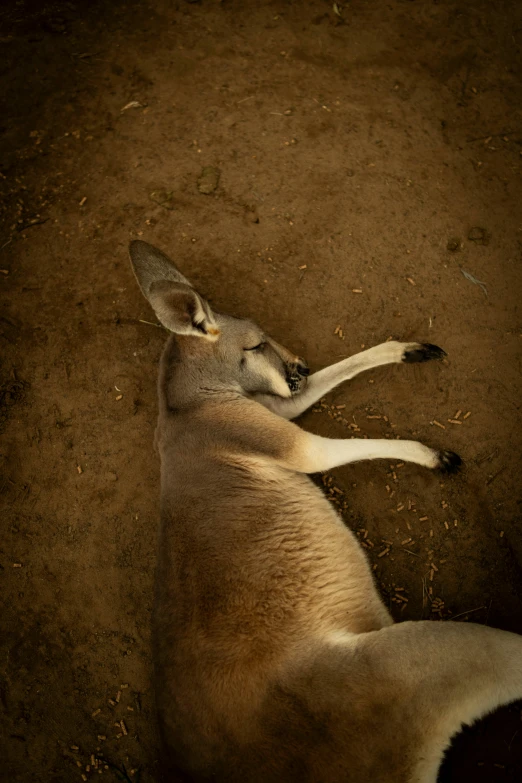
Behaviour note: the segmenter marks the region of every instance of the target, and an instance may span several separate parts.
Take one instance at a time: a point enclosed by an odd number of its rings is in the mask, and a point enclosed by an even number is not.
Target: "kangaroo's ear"
[[[186,335],[190,334],[212,340],[216,340],[219,334],[214,315],[208,303],[194,290],[189,282],[163,253],[146,242],[135,240],[130,243],[130,257],[133,269],[141,290],[152,306],[160,322],[170,331]]]

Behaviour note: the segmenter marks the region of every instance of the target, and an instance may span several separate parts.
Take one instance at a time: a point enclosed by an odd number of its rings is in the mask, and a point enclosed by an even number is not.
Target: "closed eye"
[[[250,348],[246,348],[243,350],[248,351],[255,351],[260,350],[265,347],[266,343],[267,342],[262,342],[257,345]]]

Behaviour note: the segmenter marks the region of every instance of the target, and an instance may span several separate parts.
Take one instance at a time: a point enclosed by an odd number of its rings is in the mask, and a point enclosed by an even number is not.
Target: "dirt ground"
[[[414,465],[365,464],[341,468],[324,480],[368,550],[378,583],[397,620],[453,617],[522,632],[522,547],[520,427],[522,89],[520,79],[522,19],[514,2],[435,0],[259,2],[231,0],[60,3],[5,2],[0,10],[1,74],[0,167],[1,190],[0,279],[1,579],[0,687],[2,780],[60,782],[90,779],[159,781],[150,676],[149,627],[158,507],[158,461],[152,444],[156,413],[155,371],[165,337],[133,279],[127,256],[128,239],[142,237],[168,252],[219,309],[256,318],[273,335],[318,368],[391,337],[438,343],[449,352],[443,364],[386,368],[360,377],[332,393],[321,411],[303,416],[303,427],[328,436],[410,437],[459,452],[467,463],[463,474],[445,481]],[[516,781],[522,778],[521,705],[512,705],[458,736],[441,772],[442,781]],[[218,187],[205,195],[197,187],[204,166],[220,170]]]

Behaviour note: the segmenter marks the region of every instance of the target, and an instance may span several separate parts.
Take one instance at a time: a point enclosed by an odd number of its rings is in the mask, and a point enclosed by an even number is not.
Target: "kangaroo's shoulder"
[[[253,399],[242,398],[240,399],[206,401],[193,408],[189,414],[181,413],[172,418],[167,426],[175,427],[180,435],[182,433],[201,448],[219,452],[231,450],[235,453],[254,457],[279,459],[291,452],[300,433],[299,427],[275,414]]]

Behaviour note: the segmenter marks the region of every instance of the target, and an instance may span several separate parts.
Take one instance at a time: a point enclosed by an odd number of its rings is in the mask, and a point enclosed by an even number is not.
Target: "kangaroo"
[[[132,241],[129,254],[140,287],[164,327],[170,331],[159,369],[159,416],[155,439],[161,458],[161,512],[153,619],[153,652],[157,709],[169,781],[248,783],[434,783],[445,748],[459,729],[498,707],[522,697],[522,636],[469,623],[423,621],[394,623],[378,594],[364,551],[321,491],[307,475],[363,459],[398,459],[445,471],[456,470],[462,461],[456,454],[407,440],[328,439],[306,432],[291,421],[335,386],[364,371],[386,364],[441,359],[445,351],[431,344],[386,342],[311,375],[305,361],[274,341],[254,322],[215,312],[163,253],[142,241]]]

